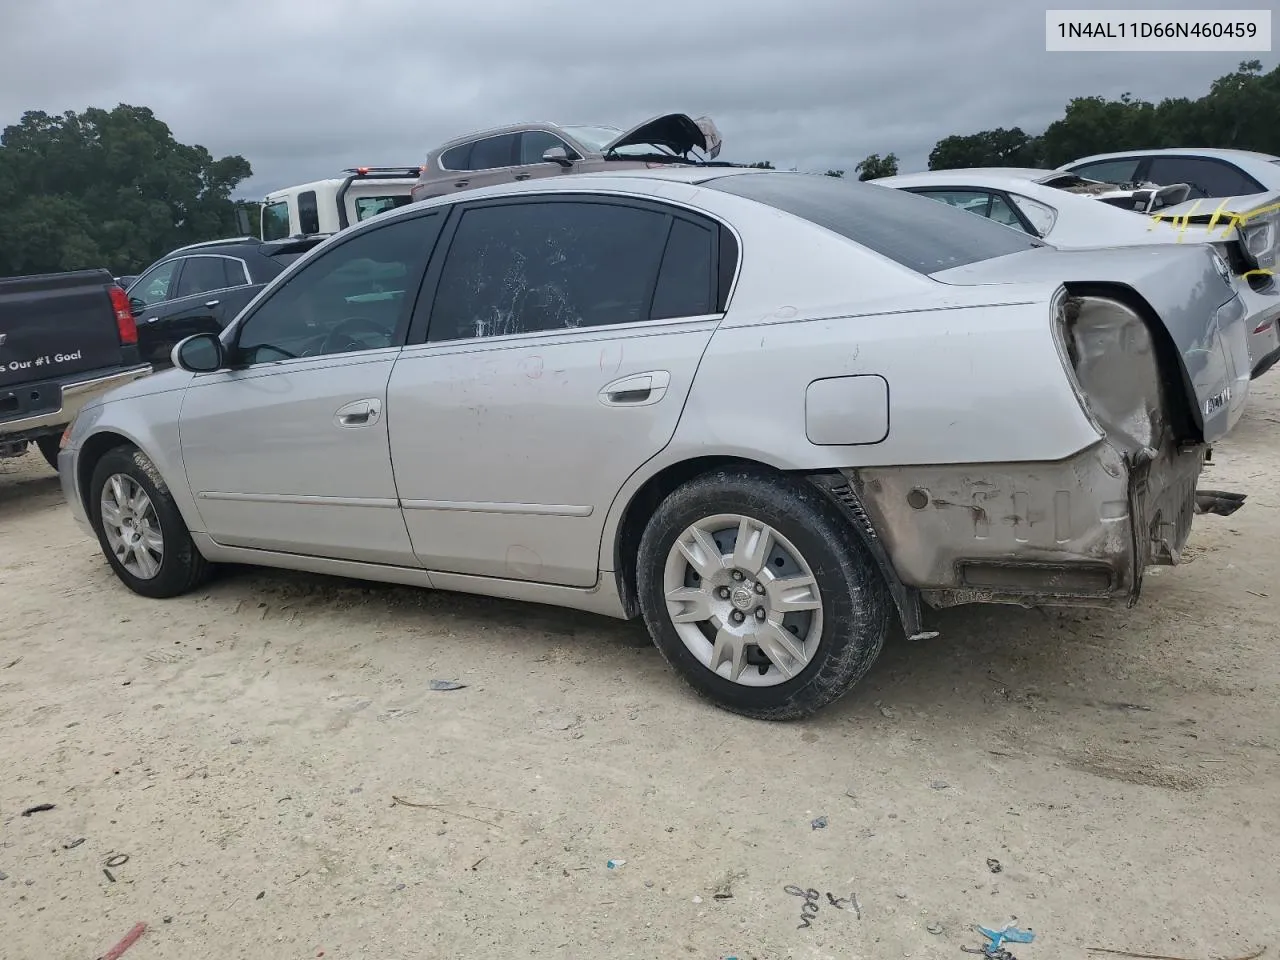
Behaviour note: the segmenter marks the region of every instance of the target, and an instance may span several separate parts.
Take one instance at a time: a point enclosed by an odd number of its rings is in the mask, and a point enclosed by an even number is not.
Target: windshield
[[[616,127],[592,125],[571,125],[562,128],[585,147],[596,153],[602,153],[608,145],[626,132]],[[622,157],[641,157],[657,155],[667,156],[674,155],[670,149],[656,144],[638,143],[623,146],[613,151],[611,155]]]
[[[929,274],[1045,245],[1030,235],[946,204],[887,186],[847,182],[822,175],[771,172],[725,176],[706,182],[709,187],[759,202],[812,222],[915,271]]]

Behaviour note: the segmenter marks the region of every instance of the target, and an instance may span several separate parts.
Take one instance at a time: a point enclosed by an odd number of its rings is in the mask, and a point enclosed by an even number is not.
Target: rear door
[[[454,212],[419,298],[408,345],[393,370],[388,395],[391,453],[405,518],[416,556],[431,571],[585,587],[596,583],[601,532],[609,505],[628,477],[670,441],[707,342],[722,316],[724,295],[718,280],[720,225],[676,207],[576,194],[463,204]]]
[[[437,190],[432,193],[444,193],[510,182],[516,173],[519,133],[509,133],[477,140],[471,145],[467,158],[467,170],[458,173],[455,179],[446,181],[443,190]]]

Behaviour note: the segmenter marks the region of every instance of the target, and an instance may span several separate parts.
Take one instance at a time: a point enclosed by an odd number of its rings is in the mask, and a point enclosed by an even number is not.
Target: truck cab
[[[420,166],[406,167],[361,167],[344,170],[344,176],[297,185],[272,192],[262,201],[260,239],[265,242],[304,236],[335,233],[350,225],[385,211],[411,202],[411,189],[422,171]]]

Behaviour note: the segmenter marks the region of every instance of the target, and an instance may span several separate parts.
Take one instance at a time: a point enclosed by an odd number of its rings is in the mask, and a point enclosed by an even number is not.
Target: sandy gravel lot
[[[1031,926],[1036,942],[1012,948],[1019,960],[1101,957],[1090,946],[1195,959],[1280,953],[1280,479],[1280,374],[1271,374],[1231,442],[1217,449],[1207,484],[1251,495],[1234,518],[1199,518],[1186,565],[1151,576],[1142,605],[1130,611],[1047,614],[1009,609],[964,609],[933,616],[940,638],[912,645],[899,636],[854,694],[809,723],[770,726],[733,717],[695,700],[633,626],[547,608],[272,572],[230,571],[193,598],[153,603],[128,594],[68,516],[54,477],[37,456],[0,462],[0,953],[5,960],[94,960],[142,921],[148,928],[126,960],[497,957],[834,958],[955,957],[981,941],[971,924]],[[798,930],[802,903],[785,885],[819,890],[821,905],[809,927]],[[460,691],[431,691],[433,678],[466,683]]]

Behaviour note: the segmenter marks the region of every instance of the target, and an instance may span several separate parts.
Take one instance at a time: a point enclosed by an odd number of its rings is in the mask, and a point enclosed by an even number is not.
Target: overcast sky
[[[6,0],[0,13],[0,124],[14,123],[27,108],[52,112],[121,103],[150,106],[180,140],[248,158],[255,172],[240,193],[253,196],[359,165],[415,165],[441,140],[488,126],[533,119],[629,126],[657,113],[680,112],[713,117],[725,141],[721,160],[770,160],[780,168],[849,170],[870,152],[899,154],[902,172],[923,169],[934,142],[946,135],[1003,126],[1037,132],[1059,115],[1072,95],[1198,96],[1242,59],[1260,58],[1270,70],[1276,54],[1046,54],[1043,5],[1021,0],[790,0],[652,0],[620,2],[490,0],[479,5],[399,0],[55,0]],[[1268,5],[1199,0],[1201,9]],[[1162,7],[1130,0],[1128,9]]]

